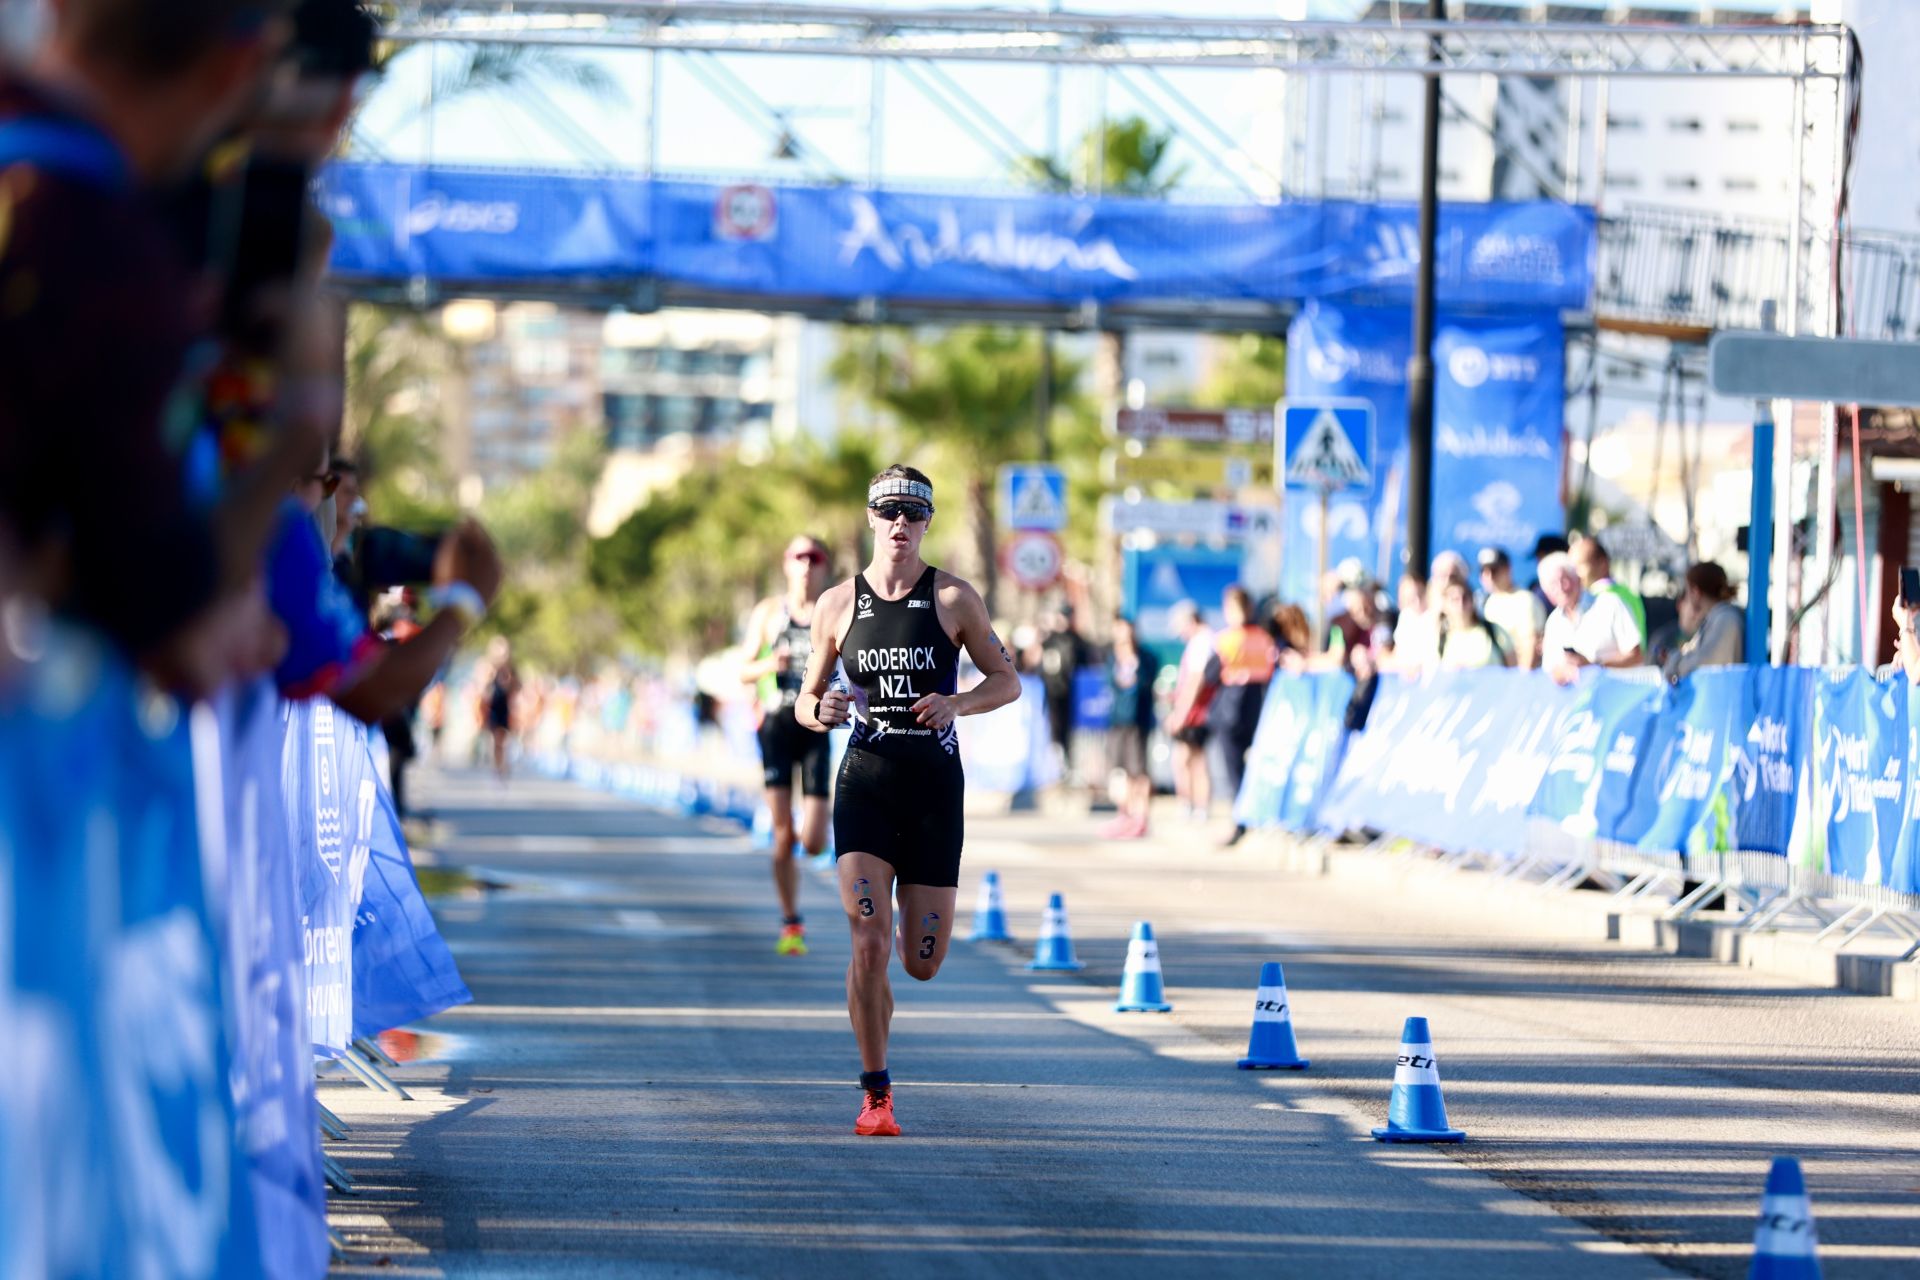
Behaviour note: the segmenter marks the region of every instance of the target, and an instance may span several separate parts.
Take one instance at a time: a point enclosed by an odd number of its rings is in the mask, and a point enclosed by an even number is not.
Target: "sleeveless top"
[[[780,613],[780,625],[771,644],[760,656],[765,657],[785,647],[789,655],[788,670],[783,674],[775,672],[763,677],[758,686],[763,706],[769,709],[789,709],[795,704],[802,686],[812,647],[812,621],[803,624],[795,620],[789,607],[783,602]]]
[[[888,758],[908,760],[958,758],[958,735],[954,725],[938,731],[918,723],[911,707],[929,693],[956,693],[959,649],[940,622],[935,601],[936,570],[930,565],[906,597],[892,601],[881,598],[861,575],[855,578],[855,616],[841,647],[841,671],[852,697],[853,730],[850,747]]]

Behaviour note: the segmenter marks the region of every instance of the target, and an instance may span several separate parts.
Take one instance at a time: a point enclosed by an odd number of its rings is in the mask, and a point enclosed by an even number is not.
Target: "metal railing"
[[[1600,218],[1594,311],[1603,317],[1710,330],[1759,327],[1762,303],[1782,298],[1787,272],[1788,234],[1786,224],[1659,208],[1630,208]],[[1843,335],[1899,341],[1913,336],[1920,313],[1920,235],[1858,232],[1843,241]],[[1810,331],[1818,299],[1802,300],[1802,332]],[[1803,252],[1812,253],[1818,248],[1811,236],[1803,243]]]

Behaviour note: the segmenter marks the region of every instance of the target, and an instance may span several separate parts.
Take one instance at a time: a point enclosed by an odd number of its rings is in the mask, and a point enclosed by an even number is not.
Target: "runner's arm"
[[[1023,692],[1009,653],[993,629],[984,601],[975,589],[963,582],[956,582],[950,600],[944,601],[955,614],[958,625],[958,637],[984,678],[978,685],[951,698],[956,716],[980,714],[1017,701]]]
[[[844,690],[829,688],[839,657],[840,630],[850,602],[851,584],[841,584],[823,593],[814,611],[811,652],[794,709],[797,722],[808,729],[824,732],[850,719],[850,698]]]

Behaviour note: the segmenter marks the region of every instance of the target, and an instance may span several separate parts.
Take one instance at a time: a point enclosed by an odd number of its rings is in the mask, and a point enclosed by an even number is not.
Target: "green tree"
[[[655,656],[711,653],[725,646],[754,601],[781,588],[781,552],[796,533],[819,536],[829,545],[836,575],[847,576],[865,559],[867,544],[861,497],[871,476],[886,463],[875,440],[846,434],[828,445],[804,440],[783,444],[768,457],[746,462],[735,455],[704,460],[673,485],[655,494],[607,537],[593,544],[588,561],[588,581],[617,614],[632,645]]]
[[[1157,128],[1144,117],[1131,115],[1088,128],[1075,144],[1070,170],[1055,158],[1035,153],[1021,158],[1015,167],[1015,176],[1022,181],[1060,191],[1075,189],[1125,196],[1154,197],[1166,194],[1184,178],[1188,168],[1167,164],[1175,133]]]
[[[366,497],[376,520],[385,525],[420,528],[449,522],[455,510],[453,482],[443,461],[441,443],[447,424],[438,389],[462,374],[459,350],[441,334],[432,316],[404,309],[355,304],[348,313],[343,451],[358,462],[366,477]]]
[[[605,455],[597,434],[582,429],[561,440],[548,463],[530,477],[487,494],[478,514],[496,541],[507,569],[507,583],[489,621],[491,632],[509,637],[529,665],[562,672],[585,673],[598,661],[619,652],[623,622],[615,606],[597,587],[591,572],[592,541],[584,528]]]
[[[1280,335],[1248,332],[1238,335],[1225,349],[1196,396],[1197,403],[1210,407],[1229,408],[1270,407],[1285,394],[1286,345]]]

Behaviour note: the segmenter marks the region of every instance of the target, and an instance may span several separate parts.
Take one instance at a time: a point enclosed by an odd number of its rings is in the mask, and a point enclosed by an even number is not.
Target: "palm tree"
[[[1076,145],[1075,171],[1081,176],[1080,189],[1105,195],[1145,198],[1163,197],[1184,178],[1187,167],[1168,164],[1174,132],[1157,128],[1146,118],[1134,114],[1087,129]],[[1125,393],[1125,333],[1114,329],[1103,329],[1094,377],[1096,396],[1105,409],[1121,404]],[[1015,168],[1017,177],[1061,192],[1073,189],[1074,181],[1050,156],[1030,155]]]

